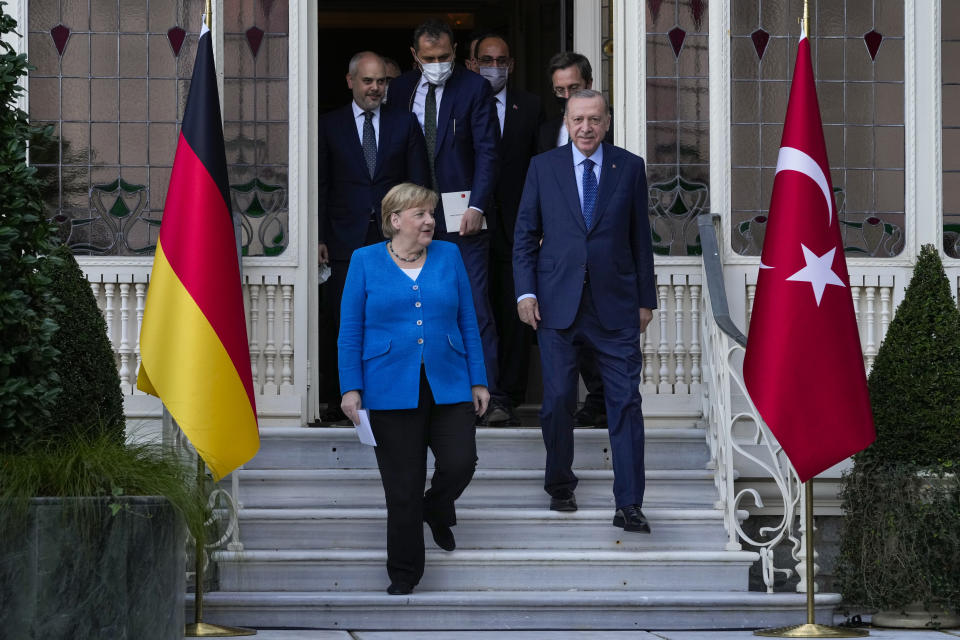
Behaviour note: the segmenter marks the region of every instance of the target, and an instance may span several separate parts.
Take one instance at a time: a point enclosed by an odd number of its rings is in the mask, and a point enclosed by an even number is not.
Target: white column
[[[613,0],[613,74],[614,82],[612,99],[616,122],[614,133],[615,144],[641,156],[646,156],[646,109],[645,74],[646,58],[645,19],[645,3],[629,0]]]
[[[942,251],[942,184],[941,131],[942,122],[940,0],[905,0],[905,41],[904,45],[905,63],[905,216],[908,239],[905,252],[912,250],[916,256],[923,244],[933,244]]]
[[[601,0],[574,0],[574,50],[586,56],[589,60],[593,69],[593,89],[599,91],[603,89],[603,79],[600,73],[602,55],[601,54]]]
[[[730,83],[730,0],[713,0],[708,4],[709,28],[709,70],[710,134],[710,198],[712,211],[721,214],[720,250],[727,260],[733,256],[728,239],[730,235],[727,231],[731,222],[731,148],[730,103],[731,98]]]

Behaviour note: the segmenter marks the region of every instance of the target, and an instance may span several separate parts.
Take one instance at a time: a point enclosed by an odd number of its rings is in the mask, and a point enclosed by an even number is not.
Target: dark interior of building
[[[449,22],[454,29],[457,42],[457,61],[461,64],[466,56],[469,39],[475,30],[491,30],[506,36],[516,65],[510,81],[513,85],[539,95],[550,117],[554,108],[545,71],[550,57],[558,51],[572,49],[572,35],[573,0],[416,0],[403,2],[358,0],[322,0],[318,11],[319,45],[319,105],[321,113],[343,104],[351,98],[344,78],[352,54],[362,50],[372,50],[396,60],[404,72],[414,65],[410,50],[412,33],[416,26],[429,17],[438,17]]]

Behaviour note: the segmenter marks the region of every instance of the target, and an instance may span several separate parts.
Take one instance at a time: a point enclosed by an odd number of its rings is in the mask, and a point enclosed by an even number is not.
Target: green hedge
[[[26,56],[16,53],[8,43],[0,41],[0,451],[16,451],[27,442],[35,425],[49,419],[59,391],[59,382],[54,366],[58,353],[53,343],[56,324],[52,317],[56,304],[48,279],[40,268],[51,249],[52,227],[47,221],[43,201],[42,186],[34,168],[26,165],[27,142],[38,144],[50,138],[51,130],[31,126],[26,113],[14,107],[23,88],[17,83],[29,73]],[[16,27],[15,21],[2,10],[4,3],[0,2],[0,36],[12,33]]]

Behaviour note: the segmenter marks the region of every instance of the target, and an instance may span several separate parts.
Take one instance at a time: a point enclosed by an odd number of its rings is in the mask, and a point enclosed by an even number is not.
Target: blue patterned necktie
[[[586,228],[589,230],[592,224],[598,193],[598,184],[593,169],[595,163],[589,159],[585,159],[582,163],[583,168],[582,185],[583,194],[582,211]]]
[[[375,114],[371,111],[364,111],[365,120],[363,128],[362,148],[365,160],[371,179],[374,177],[377,157],[377,148],[374,128],[372,124],[372,119]]]

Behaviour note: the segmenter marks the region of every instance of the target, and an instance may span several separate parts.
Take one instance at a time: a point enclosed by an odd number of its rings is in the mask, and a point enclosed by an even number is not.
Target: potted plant
[[[45,217],[41,179],[26,162],[27,143],[46,139],[51,133],[31,126],[25,113],[13,107],[20,88],[17,81],[27,74],[27,60],[0,41],[0,219],[0,603],[0,636],[22,638],[96,637],[127,638],[182,638],[184,623],[185,536],[187,529],[202,539],[207,512],[205,496],[197,484],[192,465],[152,444],[127,444],[118,374],[103,320],[86,279],[68,250],[51,247],[52,228]],[[0,4],[0,35],[12,32],[16,25]]]
[[[845,515],[838,562],[839,585],[847,603],[880,610],[872,619],[875,625],[947,627],[960,623],[955,614],[960,606],[960,483],[956,474],[960,459],[960,314],[935,246],[923,246],[910,283],[876,357],[868,382],[877,433],[876,443],[856,456],[853,470],[844,476],[841,497]]]

